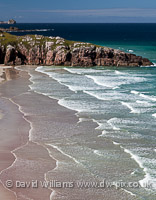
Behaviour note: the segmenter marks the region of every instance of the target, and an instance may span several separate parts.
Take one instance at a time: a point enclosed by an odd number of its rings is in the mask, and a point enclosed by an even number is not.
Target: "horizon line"
[[[10,25],[25,24],[156,24],[156,22],[16,22],[16,24],[0,24],[1,25]]]

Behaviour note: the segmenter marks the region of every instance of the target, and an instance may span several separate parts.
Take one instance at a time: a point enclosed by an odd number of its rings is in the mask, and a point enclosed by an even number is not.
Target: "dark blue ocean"
[[[66,39],[71,40],[88,42],[120,49],[127,51],[132,50],[138,55],[146,56],[153,61],[156,61],[155,57],[156,51],[156,24],[48,24],[21,24],[11,25],[17,27],[21,29],[27,30],[38,29],[38,32],[24,32],[12,33],[17,35],[34,34],[40,34],[46,36],[60,36]],[[0,25],[0,27],[9,27],[9,25]]]
[[[138,199],[147,200],[154,200],[156,193],[156,67],[152,66],[136,68],[113,68],[109,67],[87,68],[75,68],[51,67],[39,66],[36,71],[30,70],[32,85],[30,86],[32,90],[38,93],[57,99],[59,104],[65,107],[76,111],[80,123],[86,122],[87,120],[92,121],[97,123],[97,129],[101,131],[101,134],[90,137],[90,133],[85,132],[85,139],[87,142],[82,141],[82,134],[72,138],[64,137],[55,140],[50,144],[74,160],[82,166],[82,165],[97,177],[104,178],[104,166],[115,171],[110,174],[110,180],[131,181],[136,181],[140,183],[141,188],[127,188],[125,189]],[[40,34],[46,36],[60,36],[69,40],[89,42],[118,49],[146,57],[150,59],[155,65],[156,61],[156,24],[17,24],[16,27],[27,30],[38,29],[34,32],[20,32],[12,33],[17,35],[32,34]],[[113,145],[110,149],[103,144],[105,140],[111,141]],[[153,188],[148,188],[146,184],[151,184]],[[65,168],[68,164],[64,163]],[[70,172],[74,171],[74,167]]]

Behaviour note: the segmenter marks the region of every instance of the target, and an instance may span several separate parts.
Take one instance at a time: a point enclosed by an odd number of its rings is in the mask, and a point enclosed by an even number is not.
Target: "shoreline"
[[[5,166],[5,162],[4,165],[4,167],[0,169],[0,176],[8,170],[14,166],[14,164],[16,164],[18,157],[16,154],[17,151],[23,148],[28,145],[29,145],[29,142],[41,146],[41,144],[35,143],[30,140],[30,136],[32,129],[33,129],[30,121],[29,121],[25,118],[25,114],[21,109],[20,105],[19,105],[12,100],[12,98],[8,98],[2,97],[3,98],[7,101],[8,101],[11,106],[14,105],[15,105],[16,109],[15,107],[16,111],[15,112],[19,112],[20,118],[22,118],[24,122],[25,122],[28,124],[29,128],[26,132],[28,133],[27,136],[27,140],[25,137],[25,140],[23,144],[20,144],[20,141],[16,138],[17,142],[16,140],[17,145],[13,147],[14,148],[10,150],[6,150],[8,151],[8,155],[9,159],[8,158],[8,162]],[[8,188],[5,186],[3,181],[1,179],[0,182],[0,197],[4,199],[11,200],[16,200],[17,196],[16,195],[16,191],[13,190]],[[0,84],[4,83],[5,84],[7,80],[4,80],[4,78]],[[7,69],[12,70],[12,67],[7,67]],[[2,159],[1,158],[1,162],[4,162],[6,161]],[[3,71],[3,72],[1,75],[6,72]],[[8,146],[12,144],[12,143],[8,145]],[[3,68],[6,69],[6,67]],[[8,107],[10,107],[9,104]],[[13,111],[14,113],[13,109],[11,109]],[[44,145],[43,148],[45,148]],[[42,196],[41,193],[40,196]],[[18,139],[21,140],[20,138]],[[53,159],[52,156],[51,158]],[[28,79],[29,81],[29,78]],[[3,120],[3,117],[2,118]],[[3,156],[2,157],[3,159]]]
[[[23,179],[21,180],[27,180],[25,175],[27,174],[31,179],[36,180],[38,179],[43,180],[43,173],[44,175],[44,180],[48,180],[47,174],[51,174],[51,172],[57,170],[60,164],[60,160],[55,159],[55,154],[62,154],[61,158],[63,155],[60,150],[53,145],[50,148],[47,142],[36,140],[34,133],[34,128],[32,124],[32,120],[35,120],[31,116],[27,114],[27,110],[22,110],[28,108],[27,105],[23,108],[22,103],[26,104],[25,95],[30,93],[30,99],[28,97],[28,103],[31,103],[30,108],[30,110],[33,105],[32,99],[31,101],[29,100],[33,97],[33,100],[38,99],[42,102],[42,101],[52,107],[53,112],[51,117],[52,117],[54,121],[61,123],[69,123],[73,124],[78,123],[78,119],[76,115],[76,111],[72,111],[58,104],[58,100],[51,99],[48,97],[33,92],[28,89],[31,81],[27,72],[20,72],[20,74],[26,74],[22,77],[20,76],[13,85],[8,82],[8,88],[11,87],[9,91],[13,89],[8,95],[7,93],[7,98],[13,99],[12,102],[19,111],[20,113],[20,118],[23,117],[29,129],[27,132],[27,136],[25,139],[28,141],[24,145],[16,147],[13,151],[16,154],[15,159],[11,166],[4,170],[1,177],[4,183],[7,177],[13,180],[20,177],[17,172],[21,170],[17,165],[17,163],[22,164],[20,161],[22,158],[23,162],[27,161],[36,162],[36,161],[43,165],[45,163],[39,161],[37,155],[43,159],[46,163],[43,170],[41,165],[42,176],[36,171],[29,171],[29,168],[24,170]],[[33,197],[31,196],[32,199],[37,199],[36,195],[41,198],[41,196],[46,199],[49,196],[54,197],[58,193],[62,190],[54,190],[49,193],[49,188],[46,193],[43,194],[43,190],[39,190],[38,194],[32,190],[24,190],[20,190],[24,193],[22,194],[27,196],[27,192],[32,192]],[[113,200],[117,197],[121,197],[122,199],[128,195],[124,194],[125,192],[111,191],[107,190],[103,193],[108,197]],[[60,113],[62,112],[67,113],[67,119],[63,119]],[[71,162],[72,157],[64,154],[65,158]],[[21,82],[20,91],[12,87],[20,85]],[[64,173],[62,176],[57,178],[63,180],[65,179],[61,179],[66,175]],[[12,191],[19,192],[15,187]],[[91,128],[96,127],[93,122]],[[17,175],[15,177],[13,172],[16,171]],[[99,198],[102,199],[102,195],[101,197],[99,193]],[[76,190],[77,194],[81,191],[77,191]],[[60,122],[60,121],[59,119],[64,120]],[[113,194],[109,194],[110,191]],[[120,196],[122,193],[123,197]],[[22,90],[24,86],[24,91]],[[94,194],[95,198],[97,196]],[[54,108],[58,108],[55,110]],[[53,167],[52,169],[51,164]],[[72,161],[75,162],[75,160]],[[71,190],[68,191],[71,192]],[[6,87],[4,90],[5,91]],[[2,92],[3,94],[3,89]],[[29,127],[28,125],[29,122]],[[67,198],[70,199],[72,198]],[[5,87],[5,83],[4,86]],[[15,94],[14,93],[15,90]]]
[[[0,150],[0,161],[1,165],[0,169],[0,173],[1,175],[2,171],[8,168],[13,165],[14,161],[15,163],[16,158],[13,152],[14,149],[12,149],[10,150],[9,146],[11,145],[11,141],[8,141],[7,143],[6,141],[4,147],[1,147]],[[4,183],[0,180],[0,198],[5,199],[12,200],[16,200],[16,196],[14,192],[5,187]],[[5,69],[11,69],[11,67],[7,66],[0,66],[0,87],[2,83],[3,84],[4,84],[7,78],[6,79]],[[4,119],[5,115],[2,110],[0,113],[0,122]],[[6,102],[8,101],[8,103],[6,107],[10,107],[11,103],[9,100],[6,99]],[[1,100],[2,100],[3,97],[0,96]],[[3,99],[4,100],[5,102],[5,99]],[[1,138],[2,139],[3,141],[3,138]],[[2,137],[2,135],[0,136]]]

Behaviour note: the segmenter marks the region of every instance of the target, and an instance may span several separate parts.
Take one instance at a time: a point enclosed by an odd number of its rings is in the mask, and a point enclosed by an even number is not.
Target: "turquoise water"
[[[65,145],[65,140],[57,146],[59,148],[66,154],[70,155],[79,162],[86,166],[91,172],[98,176],[105,178],[103,166],[99,165],[99,163],[95,163],[95,157],[100,157],[99,160],[104,162],[107,167],[111,166],[118,175],[114,178],[113,175],[109,175],[110,180],[134,181],[138,181],[142,187],[139,190],[135,188],[125,188],[143,199],[154,199],[156,188],[156,137],[155,133],[156,127],[156,92],[155,88],[156,74],[156,68],[152,67],[145,67],[133,69],[116,68],[94,68],[86,69],[80,68],[38,67],[36,70],[39,74],[32,73],[32,77],[33,85],[30,87],[35,91],[59,100],[58,103],[63,106],[76,111],[80,124],[87,120],[91,120],[97,123],[97,129],[102,131],[99,135],[95,135],[94,140],[91,136],[90,142],[96,142],[95,148],[90,148],[86,143],[85,150],[83,145],[83,154],[86,152],[82,160],[81,155],[81,145],[79,145],[77,151],[73,150],[71,146]],[[113,142],[114,146],[110,151],[103,146],[102,143],[106,138]],[[81,143],[82,135],[69,139],[73,142]],[[43,74],[47,75],[46,81],[41,82]],[[126,172],[123,177],[122,173],[119,169],[125,170]],[[148,184],[153,186],[149,188],[144,188]],[[117,151],[116,148],[120,148],[122,152]],[[115,166],[115,162],[119,162],[117,167]],[[92,154],[91,152],[88,158],[88,154],[92,149]],[[89,137],[89,133],[84,133]],[[66,86],[65,89],[61,87]]]
[[[111,47],[124,50],[126,51],[131,50],[138,55],[144,56],[154,61],[156,60],[155,56],[156,54],[156,24],[58,24],[52,23],[50,24],[46,23],[44,24],[21,24],[11,25],[23,29],[28,30],[37,29],[37,32],[17,32],[11,33],[16,35],[35,34],[41,34],[45,36],[60,36],[65,38],[65,39],[77,41],[91,42],[93,43]],[[9,25],[0,25],[0,27],[9,27]]]
[[[93,68],[77,68],[49,67],[41,66],[36,69],[36,72],[30,71],[32,84],[31,89],[41,94],[57,99],[59,104],[72,110],[77,111],[77,115],[80,124],[89,121],[96,122],[99,134],[95,134],[87,132],[81,133],[74,137],[64,139],[64,137],[60,138],[51,144],[74,159],[89,170],[93,174],[97,177],[104,178],[109,178],[110,181],[136,181],[143,187],[135,188],[126,188],[131,194],[136,195],[139,199],[154,200],[156,193],[156,67],[152,66],[136,68],[107,68],[103,67]],[[47,29],[43,35],[59,35],[68,39],[85,41],[107,46],[146,57],[150,59],[153,63],[156,63],[156,24],[92,24],[83,25],[69,24],[55,24],[33,25],[27,24],[28,27]],[[107,139],[114,145],[110,148],[105,144]],[[152,187],[144,187],[150,183]],[[23,27],[27,25],[18,25]]]

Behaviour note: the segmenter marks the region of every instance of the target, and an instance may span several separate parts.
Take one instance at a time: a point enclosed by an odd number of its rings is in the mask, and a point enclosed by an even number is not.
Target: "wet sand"
[[[18,199],[26,199],[28,191],[34,199],[48,199],[52,191],[43,189],[45,191],[39,190],[37,193],[36,190],[32,190],[27,191],[27,189],[18,189],[14,187],[9,190],[5,187],[6,180],[12,180],[14,183],[18,180],[25,181],[34,180],[40,180],[44,181],[44,173],[54,168],[55,166],[55,161],[50,157],[48,152],[45,148],[41,146],[36,143],[32,143],[29,139],[29,133],[31,129],[30,123],[26,119],[24,115],[21,111],[19,106],[14,102],[13,98],[29,90],[28,85],[28,80],[29,76],[25,72],[19,77],[17,77],[15,71],[12,69],[4,69],[4,71],[1,69],[4,79],[8,81],[0,85],[0,90],[1,94],[0,99],[0,109],[3,115],[0,121],[0,133],[1,137],[0,144],[0,162],[1,180],[3,184],[0,185],[0,199],[12,200],[16,199],[15,192],[17,195]],[[35,170],[35,163],[41,166],[38,173],[34,173],[33,169],[25,169],[25,173],[23,173],[26,164],[22,165],[24,160],[31,163],[33,165]],[[27,175],[26,177],[23,178],[22,173],[25,175],[27,170]],[[21,165],[16,165],[17,161],[19,163],[21,160]],[[8,173],[9,169],[11,169],[11,174]],[[20,84],[18,89],[16,84]]]
[[[4,184],[7,180],[11,180],[15,183],[17,181],[28,182],[34,180],[40,181],[49,180],[69,181],[80,178],[84,173],[88,181],[89,179],[96,181],[96,178],[92,178],[86,169],[81,168],[72,158],[62,153],[53,146],[47,145],[54,140],[58,140],[66,136],[66,132],[71,137],[75,134],[80,134],[86,131],[86,128],[89,129],[91,138],[96,126],[94,123],[86,122],[86,126],[77,124],[78,119],[75,115],[75,112],[58,105],[57,101],[53,99],[49,99],[48,97],[32,92],[28,86],[30,84],[29,75],[25,72],[20,72],[19,76],[10,81],[6,82],[0,86],[1,99],[0,108],[1,111],[2,109],[3,117],[0,121],[0,132],[2,140],[0,140],[0,164],[2,173],[0,174],[0,178]],[[33,199],[36,200],[50,199],[50,194],[52,199],[84,200],[89,199],[108,200],[114,200],[118,199],[122,200],[135,199],[134,197],[122,191],[111,189],[99,190],[89,189],[83,190],[75,188],[71,189],[72,188],[65,189],[59,188],[55,190],[55,194],[50,188],[18,188],[14,185],[10,191],[1,185],[0,190],[0,199],[6,200],[10,199],[12,200],[16,199],[14,194],[15,192],[19,200]],[[58,168],[58,163],[66,164],[67,163],[69,167],[65,169]],[[105,145],[111,148],[111,144],[106,141]],[[72,177],[73,169],[75,170],[75,175]]]
[[[13,108],[12,103],[11,103],[7,100],[2,98],[2,96],[0,96],[0,138],[0,172],[5,169],[7,168],[14,162],[15,158],[13,154],[11,152],[17,146],[11,146],[17,142],[15,141],[17,138],[15,133],[17,132],[16,128],[14,126],[10,125],[6,131],[6,128],[8,123],[8,119],[10,122],[10,119],[13,123],[15,122],[14,120],[15,118],[12,119],[11,112],[9,116],[9,112],[8,108],[12,109],[13,113],[16,109],[17,108]],[[0,199],[5,199],[12,200],[16,199],[15,194],[4,187],[1,181],[0,182]],[[9,70],[11,68],[9,67],[0,66],[0,82],[2,85],[2,82],[6,81],[6,78],[5,71],[8,67]],[[21,119],[20,112],[19,114],[19,118]]]

